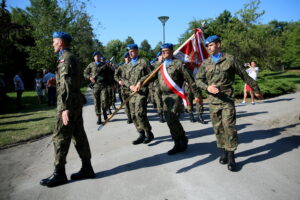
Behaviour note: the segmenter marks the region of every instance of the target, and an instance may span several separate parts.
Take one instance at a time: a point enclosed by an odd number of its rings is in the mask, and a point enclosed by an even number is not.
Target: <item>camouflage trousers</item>
[[[129,89],[122,89],[121,91],[121,95],[124,102],[130,95],[130,91],[127,90]],[[129,118],[131,112],[130,111],[130,107],[129,102],[125,104],[125,112],[128,118]]]
[[[210,109],[210,115],[212,122],[215,135],[216,135],[217,145],[219,148],[223,148],[227,150],[228,151],[234,151],[237,149],[238,143],[238,139],[236,127],[235,128],[236,122],[236,114],[235,107],[233,103],[223,103],[221,104],[211,104],[209,105]]]
[[[194,95],[190,89],[187,92],[187,98],[190,103],[190,107],[187,108],[187,112],[190,113],[192,113],[194,109],[193,101],[195,97],[194,96]],[[203,103],[197,103],[195,104],[196,106],[196,112],[199,114],[203,114],[204,110]]]
[[[141,130],[147,131],[145,132],[151,131],[152,128],[149,122],[147,115],[147,95],[136,94],[130,99],[129,104],[131,115],[131,117],[138,132],[143,131]]]
[[[107,86],[106,90],[107,88],[108,102],[109,107],[113,105],[114,102],[115,104],[116,100],[115,90],[113,86]]]
[[[66,159],[69,149],[71,141],[72,140],[79,155],[81,159],[86,160],[91,158],[91,153],[88,140],[84,128],[83,123],[82,112],[82,108],[77,108],[79,109],[69,111],[69,123],[67,126],[63,125],[62,116],[61,117],[62,112],[57,112],[56,117],[56,123],[55,128],[53,134],[53,139],[55,159],[55,166],[62,165],[66,165]]]
[[[173,139],[176,140],[180,139],[181,137],[185,135],[185,132],[179,120],[179,116],[178,114],[182,107],[182,102],[181,98],[177,96],[178,95],[171,93],[173,94],[162,94],[163,108],[165,118],[171,134]]]
[[[163,111],[163,107],[162,94],[158,87],[155,89],[154,95],[153,93],[154,100],[156,104],[156,108],[158,113],[164,112]]]
[[[96,88],[94,88],[93,91],[94,98],[95,110],[97,116],[101,115],[101,108],[107,109],[110,106],[109,101],[109,95],[108,91],[106,87]]]

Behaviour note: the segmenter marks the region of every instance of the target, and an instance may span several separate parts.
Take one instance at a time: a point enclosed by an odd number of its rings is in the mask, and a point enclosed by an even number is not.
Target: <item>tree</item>
[[[284,50],[282,54],[282,59],[284,64],[288,66],[295,67],[300,67],[300,56],[299,58],[300,52],[300,21],[297,22],[289,24],[289,31],[285,33],[285,43]]]
[[[250,26],[259,22],[259,18],[266,13],[265,12],[265,11],[258,12],[259,6],[261,2],[260,0],[250,0],[250,3],[245,4],[243,9],[242,9],[235,13],[246,26]]]
[[[8,88],[13,88],[13,84],[11,81],[17,70],[21,70],[26,78],[22,79],[27,87],[31,85],[30,78],[32,78],[32,72],[28,71],[24,64],[26,61],[26,54],[19,48],[19,44],[32,44],[33,42],[32,37],[28,36],[27,32],[31,28],[26,21],[22,23],[18,23],[15,19],[14,12],[12,15],[6,8],[6,1],[2,0],[0,10],[0,68],[0,72],[5,73],[5,78]]]
[[[90,56],[95,45],[93,30],[90,23],[90,18],[85,11],[85,4],[76,0],[62,0],[58,6],[57,0],[30,0],[31,6],[26,8],[29,17],[28,21],[32,27],[32,36],[35,42],[33,46],[24,46],[25,51],[29,54],[27,65],[32,69],[36,69],[38,70],[48,68],[53,68],[58,57],[53,53],[52,42],[52,33],[55,31],[61,31],[68,32],[73,38],[72,45],[73,51],[79,58],[83,66],[89,62],[90,62]]]
[[[134,44],[135,43],[134,39],[130,36],[128,36],[126,40],[124,42],[124,47],[125,47],[129,44]]]
[[[106,50],[106,54],[104,54],[108,57],[106,58],[109,59],[113,57],[114,57],[114,61],[115,59],[117,63],[118,62],[122,61],[122,56],[124,51],[125,53],[125,49],[123,47],[123,43],[119,40],[112,40],[108,42],[105,49]]]
[[[149,44],[147,40],[144,40],[141,42],[140,49],[146,52],[149,52],[151,49],[151,45]]]

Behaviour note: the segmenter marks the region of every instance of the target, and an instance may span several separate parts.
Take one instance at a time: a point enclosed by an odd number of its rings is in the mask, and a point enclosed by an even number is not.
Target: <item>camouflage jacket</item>
[[[142,58],[139,58],[136,63],[136,64],[133,65],[131,61],[128,65],[127,64],[128,70],[125,70],[125,74],[124,85],[129,88],[132,85],[136,85],[139,81],[144,82],[146,79],[148,75],[151,71],[151,69],[148,63],[149,62]],[[142,89],[137,93],[142,94],[147,94],[148,92],[148,87],[143,86],[145,87],[140,88]]]
[[[73,110],[77,109],[83,105],[85,101],[85,97],[81,93],[80,89],[82,81],[82,76],[78,62],[74,54],[67,50],[66,49],[59,58],[57,66],[56,78],[57,94],[57,111],[69,110]]]
[[[210,57],[205,60],[200,67],[196,75],[196,85],[202,89],[207,91],[207,87],[210,85],[215,85],[219,88],[220,92],[215,95],[208,93],[208,98],[209,102],[213,104],[217,104],[225,102],[234,102],[234,94],[232,85],[234,84],[235,74],[239,75],[255,92],[259,92],[259,88],[255,81],[247,74],[243,67],[239,65],[236,61],[233,56],[229,55],[230,54],[223,53],[216,65],[211,57]]]
[[[167,71],[169,75],[172,79],[179,87],[183,87],[183,85],[185,81],[188,82],[191,87],[192,90],[195,95],[195,97],[201,97],[200,92],[197,88],[194,80],[190,73],[188,71],[185,65],[181,60],[174,58],[167,68]],[[159,84],[160,90],[162,93],[163,94],[171,94],[172,92],[165,83],[165,82],[161,73],[161,71],[159,71],[157,75],[157,77]],[[162,62],[156,62],[156,67],[159,67],[161,63]]]
[[[105,63],[101,63],[97,65],[95,62],[93,62],[89,64],[84,71],[84,76],[87,80],[88,79],[91,77],[95,79],[96,83],[94,84],[94,88],[105,87],[109,85],[112,85],[114,80],[113,79],[113,70]]]
[[[126,80],[125,79],[126,72],[129,70],[129,64],[124,63],[118,67],[115,71],[114,76],[114,80],[117,82]],[[123,89],[121,90],[129,90],[129,88],[124,85],[120,87]]]

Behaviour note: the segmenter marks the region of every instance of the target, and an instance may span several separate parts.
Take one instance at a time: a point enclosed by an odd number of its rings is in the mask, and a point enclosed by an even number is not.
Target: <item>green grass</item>
[[[51,134],[53,130],[55,121],[55,107],[50,107],[46,104],[38,104],[37,96],[35,91],[25,91],[22,96],[22,104],[24,108],[20,110],[16,109],[15,103],[16,93],[8,93],[9,99],[6,104],[4,110],[0,115],[0,147],[2,147],[17,143],[22,142],[41,137],[47,135]]]

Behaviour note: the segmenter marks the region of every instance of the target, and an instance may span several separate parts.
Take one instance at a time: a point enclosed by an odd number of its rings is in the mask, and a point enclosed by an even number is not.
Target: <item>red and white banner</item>
[[[209,54],[206,49],[204,42],[205,38],[204,37],[201,29],[197,28],[196,27],[194,34],[183,44],[174,52],[174,57],[175,57],[185,62],[187,67],[192,70],[194,70],[195,66],[196,68],[200,67],[200,66],[205,59],[209,57]]]
[[[182,98],[183,102],[185,107],[190,106],[190,105],[189,101],[188,101],[183,87],[179,87],[172,79],[168,73],[166,68],[166,64],[164,62],[163,65],[160,69],[163,79],[168,88],[174,93],[181,98]]]
[[[192,36],[174,52],[174,57],[183,61],[184,61],[185,65],[195,73],[197,71],[201,64],[204,60],[205,59],[209,57],[209,55],[204,44],[204,37],[202,32],[201,29],[197,28]],[[182,85],[181,87],[176,84],[169,75],[167,71],[166,66],[164,63],[160,70],[163,77],[165,83],[170,90],[181,98],[182,98],[185,107],[190,106],[190,104],[187,99],[187,97],[184,91],[184,87]]]

